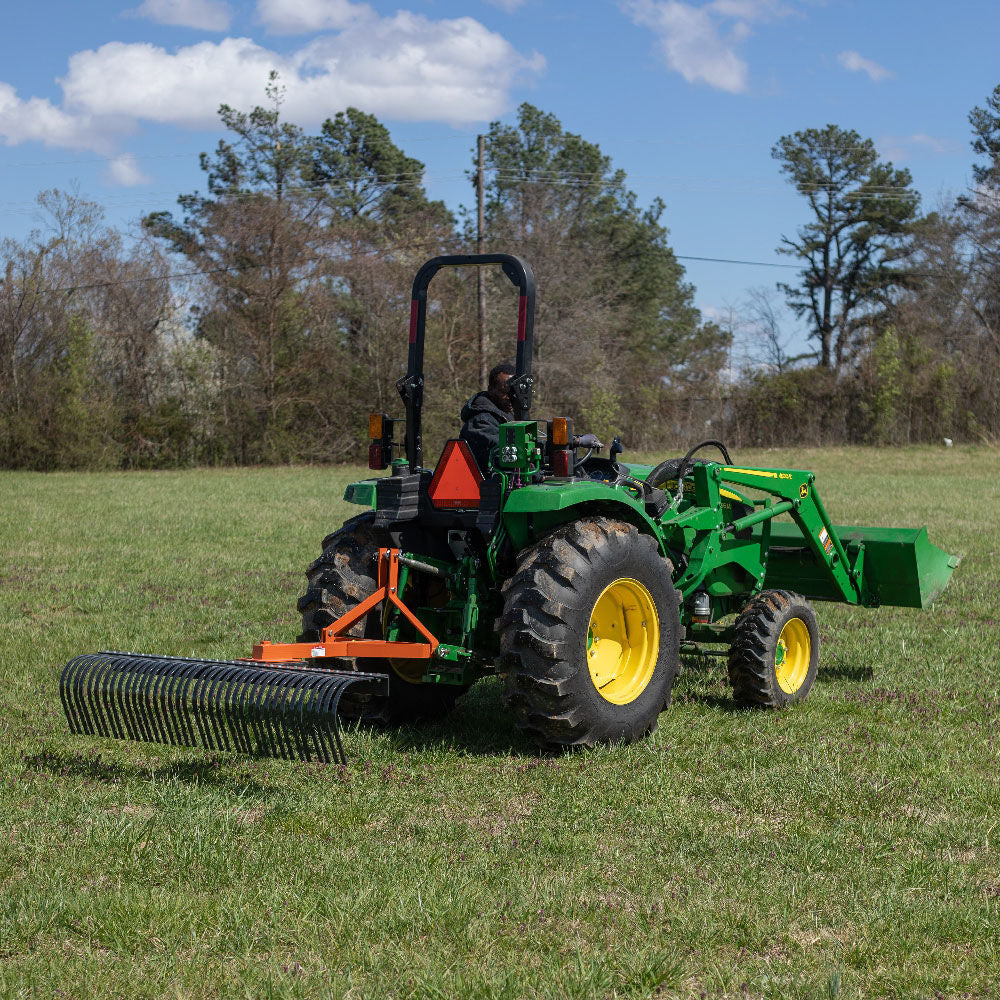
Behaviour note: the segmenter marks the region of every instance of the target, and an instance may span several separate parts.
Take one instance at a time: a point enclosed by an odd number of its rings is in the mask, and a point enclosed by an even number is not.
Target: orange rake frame
[[[265,640],[254,645],[251,660],[272,663],[323,657],[365,657],[430,659],[440,643],[402,601],[398,594],[399,562],[401,551],[396,548],[380,548],[378,556],[378,583],[376,591],[351,610],[323,629],[319,642],[275,643]],[[347,637],[343,634],[385,600],[392,602],[427,642],[405,642]]]

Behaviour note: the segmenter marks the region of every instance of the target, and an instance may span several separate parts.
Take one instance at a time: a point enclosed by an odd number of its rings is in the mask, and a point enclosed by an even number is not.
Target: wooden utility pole
[[[486,325],[486,306],[485,269],[480,266],[477,270],[478,311],[478,330],[480,385],[486,388],[489,367]],[[484,254],[484,239],[485,217],[484,199],[485,195],[484,160],[485,136],[479,135],[477,139],[478,162],[477,175],[477,254]]]

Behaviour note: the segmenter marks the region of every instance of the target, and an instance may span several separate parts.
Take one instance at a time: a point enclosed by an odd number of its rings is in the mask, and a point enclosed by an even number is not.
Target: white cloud
[[[275,34],[301,34],[342,29],[360,20],[367,20],[376,15],[367,4],[353,3],[349,0],[257,0],[257,19]]]
[[[635,0],[625,6],[635,23],[653,28],[668,67],[680,73],[689,83],[704,82],[716,88],[735,93],[741,93],[747,89],[748,71],[747,64],[734,51],[732,41],[721,37],[717,25],[708,8],[701,8],[673,0],[658,2],[651,0]]]
[[[546,62],[537,52],[524,57],[504,38],[468,16],[437,21],[405,11],[381,18],[365,5],[296,0],[303,18],[322,8],[329,18],[337,11],[353,19],[339,32],[318,36],[291,53],[279,53],[244,37],[202,42],[170,51],[149,43],[110,43],[72,55],[60,84],[64,93],[61,106],[42,98],[20,98],[12,86],[0,80],[0,144],[13,145],[33,141],[56,147],[93,150],[109,158],[108,178],[128,186],[146,180],[133,157],[114,155],[120,137],[147,121],[208,130],[218,128],[218,106],[223,103],[245,110],[266,102],[264,91],[271,70],[277,70],[285,90],[284,117],[308,127],[351,105],[391,121],[433,121],[461,125],[487,121],[508,110],[512,86],[543,71]],[[260,0],[274,18],[294,10],[286,0]]]
[[[749,87],[749,70],[747,63],[735,50],[751,33],[751,24],[789,16],[797,12],[797,6],[784,0],[714,0],[701,6],[675,0],[621,0],[620,5],[636,24],[651,28],[658,41],[667,67],[681,74],[689,83],[701,82],[730,93],[744,93]]]
[[[13,146],[24,142],[37,141],[49,146],[105,152],[110,149],[109,132],[115,131],[114,127],[102,129],[86,115],[73,115],[55,106],[48,99],[34,98],[23,100],[18,97],[14,87],[0,81],[0,143]]]
[[[377,18],[350,27],[335,35],[321,36],[290,55],[281,55],[246,38],[228,38],[218,43],[204,41],[172,53],[148,43],[112,43],[73,55],[62,83],[67,109],[95,116],[115,116],[195,127],[215,127],[220,102],[246,109],[262,102],[269,71],[277,70],[286,89],[285,116],[306,125],[319,122],[336,111],[353,104],[380,117],[413,121],[444,121],[455,125],[487,120],[506,110],[508,90],[517,77],[536,73],[544,67],[542,56],[523,57],[502,37],[470,18],[435,21],[402,10],[392,18]]]
[[[524,4],[525,0],[486,0],[486,2],[503,10],[508,13],[512,13],[518,9]]]
[[[927,147],[934,153],[952,153],[956,151],[954,143],[947,140],[942,140],[923,133],[918,133],[910,136],[909,140],[912,144]]]
[[[201,42],[172,53],[149,43],[108,43],[98,49],[82,51],[70,57],[68,73],[61,81],[68,109],[97,116],[118,116],[193,127],[210,127],[217,122],[217,105],[227,103],[240,107],[261,103],[268,72],[274,67],[285,76],[289,69],[284,59],[246,39],[226,39],[219,43]]]
[[[879,82],[895,75],[889,70],[875,61],[862,57],[857,51],[849,50],[838,53],[837,59],[841,66],[849,71],[866,73],[873,82]]]
[[[179,26],[211,31],[226,31],[231,21],[232,11],[228,3],[223,0],[145,0],[140,6],[125,12],[126,16],[143,17],[165,25]]]
[[[794,12],[794,8],[779,0],[714,0],[706,5],[707,9],[722,16],[748,21],[754,21],[763,20],[786,16]]]
[[[107,174],[108,180],[112,183],[127,187],[135,186],[149,183],[150,179],[142,172],[134,155],[130,153],[125,153],[109,160]]]
[[[886,158],[898,162],[904,162],[909,159],[920,149],[926,150],[934,154],[949,154],[957,152],[960,147],[952,141],[939,139],[924,133],[918,133],[907,136],[884,136],[879,139],[878,145],[880,150]]]

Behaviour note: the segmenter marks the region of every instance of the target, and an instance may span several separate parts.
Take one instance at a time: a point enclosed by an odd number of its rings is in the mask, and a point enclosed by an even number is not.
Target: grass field
[[[636,745],[545,759],[517,735],[492,680],[474,687],[443,724],[389,733],[350,732],[348,769],[207,755],[203,752],[68,736],[56,693],[59,668],[74,653],[110,648],[213,657],[246,655],[254,639],[295,637],[295,601],[322,536],[356,510],[340,501],[344,484],[359,471],[331,468],[115,474],[0,474],[0,995],[7,997],[601,998],[606,997],[1000,997],[1000,458],[995,450],[955,449],[741,452],[738,462],[811,468],[833,520],[849,524],[929,526],[932,542],[965,558],[944,595],[927,612],[818,605],[822,648],[819,680],[806,704],[776,715],[734,711],[721,665],[686,657],[672,706],[652,738]]]

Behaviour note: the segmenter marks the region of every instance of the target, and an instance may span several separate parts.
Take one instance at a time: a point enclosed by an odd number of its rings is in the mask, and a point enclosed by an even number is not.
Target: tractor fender
[[[535,538],[562,524],[591,516],[609,517],[631,523],[640,531],[651,536],[664,556],[668,555],[663,545],[663,535],[657,523],[647,515],[643,503],[630,495],[625,489],[597,481],[587,481],[576,483],[563,481],[525,486],[515,490],[509,495],[503,507],[502,520],[515,546],[519,548],[531,543]]]

